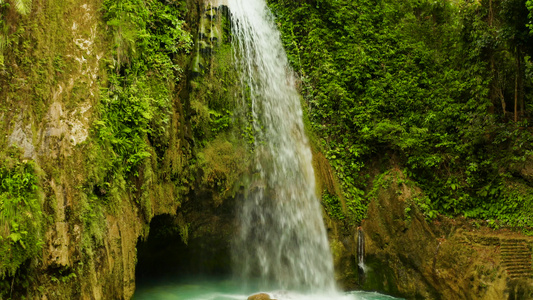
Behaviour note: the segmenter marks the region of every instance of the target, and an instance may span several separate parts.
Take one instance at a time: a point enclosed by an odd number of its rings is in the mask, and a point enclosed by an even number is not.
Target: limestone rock
[[[35,148],[33,144],[32,137],[32,132],[31,123],[23,127],[22,116],[20,114],[16,123],[15,128],[9,137],[9,145],[15,145],[22,149],[24,153],[23,156],[26,159],[32,159],[35,154]]]
[[[52,227],[50,231],[47,232],[46,237],[48,241],[48,245],[46,254],[44,261],[45,265],[57,268],[62,267],[70,266],[70,255],[69,251],[70,239],[68,228],[68,223],[64,222],[56,222],[54,227]]]

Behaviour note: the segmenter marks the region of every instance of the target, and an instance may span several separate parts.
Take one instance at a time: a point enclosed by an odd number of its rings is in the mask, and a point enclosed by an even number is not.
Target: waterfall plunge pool
[[[371,292],[354,291],[336,295],[317,295],[303,294],[287,291],[255,291],[251,288],[244,290],[242,287],[242,282],[222,279],[195,279],[191,278],[185,279],[176,278],[172,279],[169,278],[150,281],[150,279],[140,283],[132,300],[245,300],[251,295],[256,293],[263,292],[270,294],[273,299],[282,300],[388,300],[401,299],[389,296]]]

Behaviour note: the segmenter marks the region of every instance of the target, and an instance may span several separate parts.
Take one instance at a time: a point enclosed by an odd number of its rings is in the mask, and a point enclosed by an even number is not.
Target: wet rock
[[[15,145],[22,149],[24,154],[22,155],[26,159],[30,159],[34,157],[35,153],[35,148],[33,144],[32,137],[32,129],[30,124],[23,126],[22,115],[20,115],[16,123],[15,128],[12,133],[9,137],[9,145]]]
[[[200,53],[202,53],[204,55],[211,55],[212,51],[211,45],[210,45],[204,41],[200,41],[199,45],[200,49]]]
[[[200,54],[198,53],[195,57],[192,64],[192,77],[195,78],[201,75],[203,70],[206,68],[202,65],[201,60]]]
[[[216,18],[216,10],[213,8],[209,8],[211,9],[206,10],[206,17],[210,20],[212,20]]]
[[[271,299],[270,295],[269,295],[265,293],[260,293],[256,294],[249,296],[247,300],[277,300],[272,298]]]
[[[49,241],[47,249],[47,254],[44,258],[44,264],[56,268],[70,266],[69,250],[70,240],[68,229],[68,224],[65,222],[56,222],[55,225],[46,235],[47,240]]]

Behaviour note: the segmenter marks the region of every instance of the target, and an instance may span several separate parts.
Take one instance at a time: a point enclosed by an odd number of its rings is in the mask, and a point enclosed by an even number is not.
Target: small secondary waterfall
[[[366,273],[365,256],[365,239],[364,232],[362,228],[358,228],[357,245],[358,270],[359,272],[359,283],[361,284],[364,282]]]
[[[365,248],[365,244],[364,233],[361,227],[358,230],[358,244],[357,242],[358,248],[358,266],[364,269],[364,264]]]
[[[244,105],[250,102],[254,127],[255,169],[246,198],[240,209],[240,231],[234,245],[238,272],[245,278],[257,278],[264,284],[263,288],[275,288],[302,290],[310,292],[335,292],[333,264],[319,202],[315,193],[315,177],[312,165],[312,154],[304,132],[303,115],[299,95],[294,85],[294,78],[272,15],[264,0],[226,0],[231,14],[236,63],[242,74],[242,85],[246,88]]]

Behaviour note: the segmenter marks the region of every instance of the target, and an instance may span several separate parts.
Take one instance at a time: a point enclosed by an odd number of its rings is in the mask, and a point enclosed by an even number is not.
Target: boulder
[[[256,294],[249,296],[247,300],[275,300],[277,299],[272,299],[269,294],[263,293],[259,293],[257,294]]]

